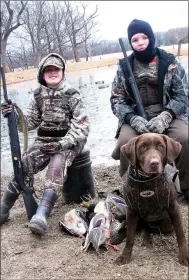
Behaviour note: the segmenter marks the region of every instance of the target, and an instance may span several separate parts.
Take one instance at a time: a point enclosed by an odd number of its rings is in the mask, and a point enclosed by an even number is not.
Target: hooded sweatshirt
[[[89,122],[85,107],[81,99],[81,96],[79,92],[71,87],[67,81],[65,73],[65,61],[61,56],[55,53],[51,53],[42,59],[39,64],[37,77],[39,85],[39,89],[35,90],[29,102],[25,116],[28,128],[28,132],[37,128],[38,139],[47,142],[59,141],[62,146],[63,150],[68,149],[73,149],[77,152],[81,152],[86,142],[89,131]],[[61,82],[56,86],[51,88],[47,86],[43,78],[43,69],[49,65],[53,65],[61,68],[64,74]]]

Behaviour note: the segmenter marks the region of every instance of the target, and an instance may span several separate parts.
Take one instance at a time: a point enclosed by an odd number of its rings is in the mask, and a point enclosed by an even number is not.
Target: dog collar
[[[137,179],[142,180],[146,180],[144,181],[154,179],[160,175],[161,174],[163,173],[160,173],[154,176],[153,174],[146,174],[142,173],[142,171],[134,166],[130,165],[129,168],[129,174],[134,178],[137,180]]]

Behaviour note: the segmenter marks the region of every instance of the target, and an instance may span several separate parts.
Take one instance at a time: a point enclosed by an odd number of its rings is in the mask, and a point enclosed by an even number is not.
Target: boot
[[[42,199],[37,209],[37,210],[36,214],[32,217],[28,226],[33,234],[44,235],[47,229],[47,218],[49,217],[53,207],[57,199],[57,196],[54,190],[50,189],[45,189]]]
[[[1,201],[0,209],[1,209],[0,221],[0,225],[4,224],[8,219],[10,214],[10,210],[13,206],[15,203],[15,202],[19,196],[20,192],[18,189],[18,186],[16,182],[10,182],[8,187],[4,192]]]

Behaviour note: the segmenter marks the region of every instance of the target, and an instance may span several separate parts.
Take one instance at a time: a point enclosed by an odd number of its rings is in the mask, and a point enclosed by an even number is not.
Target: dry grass
[[[119,59],[123,57],[123,55],[118,53],[116,57],[108,58],[104,58],[97,60],[85,61],[68,63],[67,65],[67,69],[68,73],[71,72],[85,70],[93,68],[96,68],[109,66],[116,65]],[[6,79],[7,85],[24,81],[36,79],[37,73],[37,69],[30,69],[28,70],[11,72],[6,74]],[[188,55],[188,49],[181,49],[181,55]],[[170,49],[167,51],[175,55],[177,54],[177,49]]]

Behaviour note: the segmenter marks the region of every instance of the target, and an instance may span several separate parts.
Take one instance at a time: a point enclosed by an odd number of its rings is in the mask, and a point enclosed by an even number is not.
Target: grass
[[[84,61],[78,62],[68,62],[67,65],[67,69],[68,73],[71,72],[85,70],[93,68],[96,68],[110,66],[116,65],[119,59],[123,57],[123,55],[119,53],[118,52],[117,56],[107,58],[102,56],[102,58],[97,60]],[[6,73],[6,81],[7,85],[20,82],[36,79],[37,73],[37,69],[31,69],[27,70],[17,71],[14,72]],[[188,55],[188,49],[181,49],[181,56],[186,55]],[[168,52],[174,54],[176,57],[177,53],[177,49],[169,49]]]

